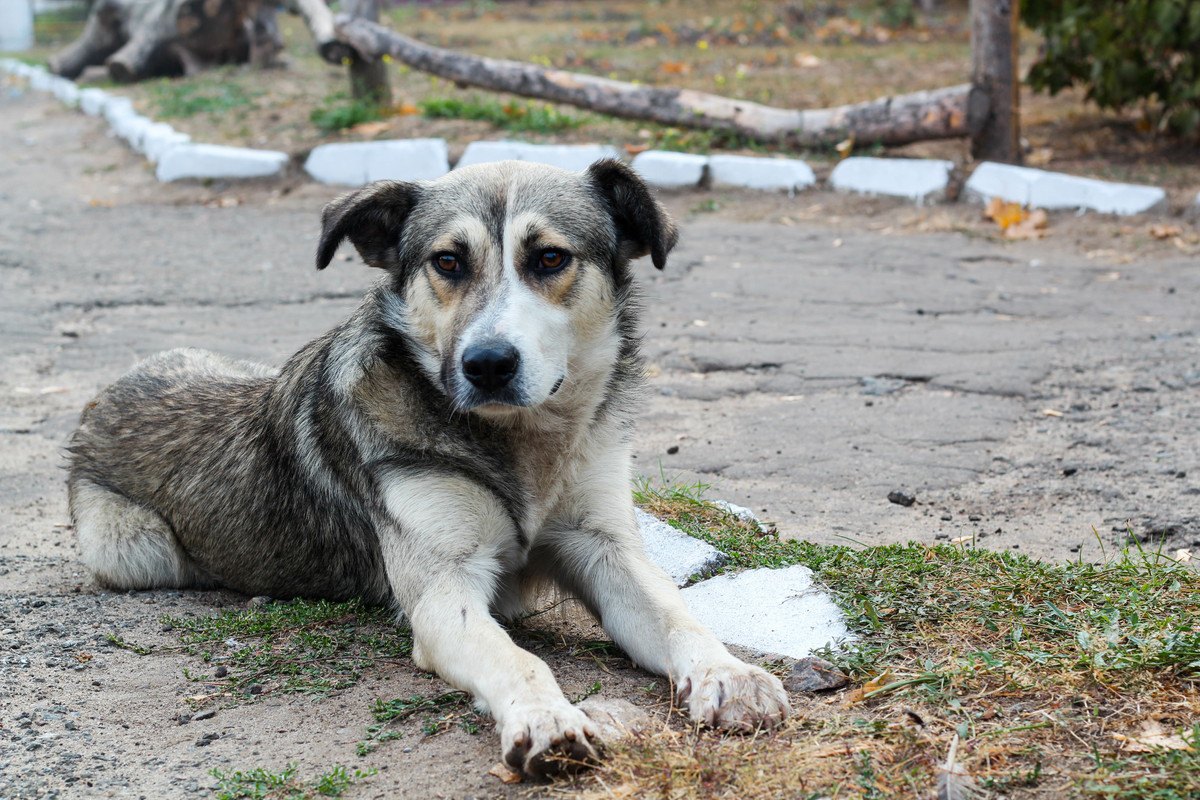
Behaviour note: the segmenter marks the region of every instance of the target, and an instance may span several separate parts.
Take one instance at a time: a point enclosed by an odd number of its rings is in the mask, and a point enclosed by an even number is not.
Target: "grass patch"
[[[554,133],[576,129],[588,121],[588,117],[560,110],[546,103],[514,100],[504,101],[488,98],[455,98],[435,97],[420,101],[418,106],[425,117],[433,119],[444,118],[486,121],[501,129],[517,132]]]
[[[392,614],[383,609],[365,607],[357,601],[340,603],[299,600],[225,612],[209,617],[164,617],[161,621],[179,631],[184,650],[207,663],[204,676],[186,673],[191,680],[205,684],[206,692],[190,699],[198,705],[220,698],[245,699],[269,691],[326,695],[353,685],[360,679],[363,671],[377,663],[406,659],[412,652],[411,636],[397,627]]]
[[[644,484],[635,494],[639,503],[685,532],[709,542],[731,556],[730,569],[807,564],[833,593],[859,638],[828,654],[859,684],[831,699],[802,699],[795,718],[776,736],[747,739],[684,730],[655,733],[618,749],[597,775],[607,790],[581,784],[584,796],[652,794],[695,797],[932,796],[952,739],[959,739],[958,762],[979,789],[1012,797],[1090,797],[1182,800],[1200,795],[1200,576],[1159,553],[1135,549],[1117,553],[1105,564],[1048,564],[1018,555],[951,546],[895,545],[859,549],[782,540],[702,500],[703,486],[658,490]]]
[[[250,109],[254,104],[253,96],[238,84],[229,80],[229,75],[221,77],[206,76],[192,79],[161,79],[147,85],[148,100],[154,112],[152,116],[162,118],[186,118],[201,114],[223,115],[240,109]]]
[[[298,778],[296,764],[289,764],[282,772],[274,773],[260,767],[247,772],[235,771],[227,773],[215,768],[209,773],[219,782],[212,792],[218,800],[305,800],[322,797],[340,797],[352,784],[376,774],[375,768],[365,771],[359,770],[349,773],[345,767],[338,766],[310,781],[303,781]]]
[[[397,724],[419,714],[423,715],[422,732],[427,736],[433,736],[447,731],[456,726],[473,735],[479,732],[480,717],[470,706],[468,695],[457,690],[430,697],[414,695],[406,699],[376,700],[372,713],[376,723],[368,726],[366,738],[356,744],[356,752],[360,757],[375,751],[382,742],[402,738],[403,734],[394,728]]]
[[[382,119],[387,115],[385,108],[369,100],[354,98],[344,93],[336,93],[326,97],[310,114],[310,121],[317,127],[326,133],[330,133],[353,127],[357,125]]]

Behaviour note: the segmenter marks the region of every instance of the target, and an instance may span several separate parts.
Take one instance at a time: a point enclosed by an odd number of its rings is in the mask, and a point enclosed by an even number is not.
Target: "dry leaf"
[[[649,149],[649,145],[642,143],[637,144],[625,144],[624,148],[629,155],[632,156],[636,155]]]
[[[838,153],[840,158],[848,158],[852,152],[855,142],[854,138],[850,137],[842,141],[835,145],[835,148]]]
[[[510,769],[504,763],[498,762],[486,773],[497,778],[504,784],[512,784],[521,782],[522,778],[520,774],[515,772]]]
[[[1182,230],[1180,226],[1166,223],[1157,223],[1149,226],[1148,231],[1152,237],[1162,240],[1168,239],[1182,235]]]
[[[419,107],[410,102],[405,102],[397,106],[395,110],[397,114],[405,116],[415,115],[420,113]]]
[[[667,74],[684,75],[688,74],[691,68],[689,64],[685,62],[662,62],[659,66],[660,71]]]
[[[968,800],[979,795],[979,789],[974,777],[957,760],[957,751],[959,743],[959,738],[956,733],[952,738],[946,762],[938,767],[937,790],[937,800]]]
[[[1054,153],[1053,148],[1047,147],[1042,147],[1034,150],[1025,157],[1025,164],[1029,166],[1040,167],[1049,164],[1053,157]]]
[[[1186,549],[1180,548],[1174,552],[1172,556],[1173,560],[1182,563],[1189,563],[1192,559],[1192,555],[1190,551]]]
[[[1044,210],[1036,209],[1024,215],[1021,220],[1005,229],[1005,238],[1018,240],[1025,239],[1033,239],[1042,237],[1048,224],[1048,216]]]
[[[810,53],[799,53],[793,59],[796,66],[803,68],[814,68],[819,67],[822,63],[821,59]]]
[[[1147,721],[1142,724],[1141,730],[1134,735],[1112,734],[1113,738],[1121,743],[1121,749],[1126,752],[1137,753],[1153,752],[1157,750],[1179,750],[1192,751],[1194,746],[1178,734],[1169,732],[1160,724],[1154,721]]]
[[[1055,409],[1047,408],[1043,409],[1041,413],[1045,416],[1059,418],[1064,417],[1064,413]]]
[[[998,197],[993,197],[986,206],[984,212],[985,217],[994,221],[1003,231],[1023,221],[1027,216],[1020,204],[1007,202]]]
[[[973,541],[974,537],[973,535],[965,535],[963,536],[955,537],[949,540],[950,544],[956,545],[959,544],[964,544]]]
[[[384,121],[377,121],[375,122],[365,122],[354,126],[349,130],[353,133],[365,136],[373,136],[388,130],[390,126],[388,122]]]

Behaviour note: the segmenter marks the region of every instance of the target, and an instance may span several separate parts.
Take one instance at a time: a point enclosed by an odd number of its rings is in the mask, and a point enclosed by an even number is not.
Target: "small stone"
[[[1078,471],[1078,467],[1064,467],[1062,470],[1062,475],[1068,477],[1075,475]]]
[[[940,517],[941,521],[952,521],[953,517],[949,514],[948,513],[946,514],[942,514]]]
[[[577,704],[577,708],[585,713],[598,729],[598,738],[607,744],[616,742],[646,730],[650,723],[650,717],[646,712],[624,699],[594,696],[586,699]]]
[[[263,689],[261,685],[256,684],[249,687],[248,692],[251,695],[258,695],[262,693]]]
[[[225,678],[228,674],[228,670],[226,666],[222,665],[217,668],[214,673],[214,677],[219,678]]]
[[[887,495],[887,499],[892,503],[906,507],[910,507],[916,502],[916,498],[914,494],[902,489],[897,489],[892,491]]]
[[[267,605],[272,602],[272,598],[265,596],[254,596],[247,603],[248,607],[253,608],[262,607]]]
[[[972,522],[977,522],[981,520],[981,516],[976,514],[968,515],[968,520]]]
[[[195,722],[197,721],[201,721],[213,718],[216,714],[216,709],[206,709],[195,713],[191,717],[191,721]]]
[[[808,656],[797,661],[793,666],[789,675],[785,681],[785,687],[792,692],[820,692],[842,688],[849,683],[849,678],[830,662],[815,656]]]
[[[673,445],[668,447],[666,451],[668,455],[673,455],[678,453],[680,449],[678,445]]]

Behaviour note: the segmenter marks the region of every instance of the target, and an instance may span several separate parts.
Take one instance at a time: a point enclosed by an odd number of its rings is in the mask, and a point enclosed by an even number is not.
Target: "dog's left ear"
[[[368,266],[387,269],[398,265],[398,247],[401,229],[417,200],[419,188],[416,184],[394,181],[379,181],[338,198],[326,205],[322,213],[322,231],[317,250],[316,264],[318,269],[324,269],[331,261],[341,241],[348,237]]]
[[[588,176],[595,190],[605,201],[613,218],[624,254],[629,258],[637,258],[649,254],[655,267],[661,270],[665,267],[667,256],[679,238],[676,226],[636,173],[622,162],[615,159],[606,159],[593,163],[588,170]]]

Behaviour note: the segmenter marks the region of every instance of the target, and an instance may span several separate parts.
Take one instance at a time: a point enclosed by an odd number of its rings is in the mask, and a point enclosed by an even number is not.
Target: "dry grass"
[[[1200,580],[1194,571],[1158,554],[1135,551],[1114,554],[1107,564],[1046,564],[1022,557],[961,547],[894,546],[857,550],[777,540],[699,501],[693,492],[642,492],[642,503],[686,531],[717,544],[733,556],[733,568],[805,563],[830,587],[861,638],[828,655],[852,675],[852,688],[829,696],[796,696],[796,716],[781,732],[753,737],[729,737],[693,730],[682,721],[617,748],[599,771],[579,782],[555,787],[563,794],[587,798],[674,798],[933,797],[953,741],[959,741],[956,764],[978,795],[1024,798],[1092,797],[1169,800],[1200,797],[1200,692]]]

